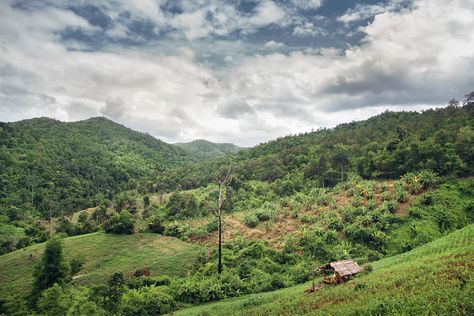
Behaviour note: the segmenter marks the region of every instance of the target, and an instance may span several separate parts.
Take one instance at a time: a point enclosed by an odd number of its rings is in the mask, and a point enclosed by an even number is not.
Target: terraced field
[[[182,241],[178,239],[149,233],[145,233],[133,235],[113,235],[101,233],[89,234],[66,238],[64,242],[64,252],[67,261],[73,258],[83,258],[85,263],[80,273],[73,280],[72,285],[93,285],[103,283],[115,272],[121,271],[128,275],[132,274],[136,269],[148,267],[153,275],[184,276],[193,263],[199,247]],[[0,295],[6,293],[20,293],[29,289],[32,281],[32,272],[43,251],[44,244],[32,246],[7,254],[0,257]]]
[[[286,315],[303,314],[328,315],[474,315],[474,225],[470,225],[444,237],[406,253],[372,263],[373,272],[358,277],[343,285],[326,287],[314,294],[306,294],[303,290],[309,287],[310,283],[273,292],[250,295],[217,303],[209,304],[179,311],[174,315]]]

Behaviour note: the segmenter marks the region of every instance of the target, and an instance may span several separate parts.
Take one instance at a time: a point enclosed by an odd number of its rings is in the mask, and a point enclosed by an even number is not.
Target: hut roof
[[[361,267],[355,262],[351,260],[343,260],[345,261],[332,262],[325,266],[321,267],[323,269],[332,269],[336,272],[341,276],[353,275],[363,271]]]

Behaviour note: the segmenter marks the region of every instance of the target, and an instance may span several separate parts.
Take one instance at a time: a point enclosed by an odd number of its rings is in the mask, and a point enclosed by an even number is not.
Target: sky
[[[241,146],[250,146],[279,137],[367,118],[387,110],[419,110],[446,105],[451,98],[461,99],[474,88],[474,1],[470,0],[234,0],[105,0],[101,1],[83,0],[0,0],[0,121],[6,122],[42,116],[71,121],[103,116],[168,142],[181,142],[201,138],[217,142],[231,142]]]

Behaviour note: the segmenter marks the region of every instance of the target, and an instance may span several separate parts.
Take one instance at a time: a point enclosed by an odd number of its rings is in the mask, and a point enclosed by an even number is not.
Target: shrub
[[[123,211],[117,214],[116,214],[109,219],[104,225],[104,229],[106,233],[121,234],[133,234],[134,230],[134,220],[131,214],[127,211]]]
[[[177,308],[177,304],[173,297],[163,289],[155,286],[151,286],[149,287],[143,287],[138,290],[134,289],[127,291],[123,296],[120,303],[121,315],[153,315],[169,313]]]
[[[70,269],[70,275],[73,276],[77,274],[81,269],[84,263],[84,259],[82,258],[74,258],[70,261],[69,265]]]
[[[253,213],[249,213],[245,216],[244,221],[247,226],[251,228],[253,228],[257,226],[259,222],[259,220],[256,214],[252,212]]]
[[[430,170],[421,170],[418,174],[420,180],[425,188],[428,188],[433,186],[437,184],[439,180],[438,177],[437,173],[434,172]]]
[[[385,201],[382,206],[382,209],[392,214],[396,212],[397,208],[398,205],[396,201],[392,200],[390,201]]]
[[[328,215],[327,222],[328,228],[331,229],[338,231],[342,230],[343,228],[343,224],[341,219],[335,213],[331,213],[331,215]]]
[[[161,219],[158,217],[154,217],[148,225],[148,229],[149,231],[154,233],[163,234],[165,229],[164,225],[162,223]]]
[[[292,279],[295,283],[303,283],[311,279],[312,274],[312,270],[311,265],[305,262],[301,262],[291,267],[289,271]]]
[[[37,305],[38,311],[45,315],[66,315],[68,310],[71,303],[69,296],[65,293],[64,293],[62,288],[56,283],[53,286],[45,290],[41,295],[38,300]]]
[[[398,202],[403,203],[407,201],[408,199],[408,192],[403,188],[397,187],[396,190],[396,198]]]
[[[384,201],[390,200],[391,198],[391,192],[387,190],[388,191],[384,191],[381,195],[381,199]]]
[[[423,195],[422,195],[419,200],[422,205],[424,205],[428,206],[434,204],[435,200],[434,196],[431,194],[427,193]]]
[[[409,207],[408,214],[409,216],[415,218],[422,218],[423,215],[421,210],[419,208],[415,207],[411,207],[410,209]]]
[[[369,210],[373,210],[376,209],[377,205],[376,201],[375,199],[371,199],[367,201],[367,207]]]
[[[309,215],[302,215],[300,219],[302,223],[316,223],[318,221],[318,217],[317,216]]]
[[[373,250],[369,251],[368,255],[368,259],[370,262],[375,261],[377,261],[383,258],[383,255],[380,253],[376,251],[371,251]]]
[[[167,276],[149,277],[141,276],[134,278],[130,279],[127,283],[128,288],[133,289],[139,289],[139,288],[147,286],[147,287],[152,286],[167,286],[171,284],[171,279]]]
[[[188,224],[180,224],[179,222],[175,221],[174,222],[168,223],[165,228],[164,233],[164,235],[173,237],[182,238],[188,236],[189,230],[190,229]]]
[[[360,196],[356,195],[357,196],[354,196],[352,203],[352,204],[354,207],[358,207],[362,205],[362,198]]]
[[[218,223],[216,219],[211,219],[206,226],[206,229],[208,233],[211,233],[218,230]]]
[[[369,273],[373,271],[373,266],[371,264],[367,264],[363,266],[363,270],[368,273]]]

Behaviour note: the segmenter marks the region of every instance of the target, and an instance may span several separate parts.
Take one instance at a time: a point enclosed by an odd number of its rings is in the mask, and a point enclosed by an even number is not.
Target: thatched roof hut
[[[342,260],[344,261],[332,262],[319,268],[320,270],[331,271],[335,271],[335,276],[334,280],[330,279],[325,279],[325,283],[340,283],[346,281],[349,277],[357,274],[364,270],[355,262],[351,260]]]
[[[347,276],[354,275],[363,271],[363,269],[355,262],[351,260],[343,260],[345,261],[332,262],[324,266],[320,267],[321,270],[334,270],[336,274],[337,273],[342,277]]]

